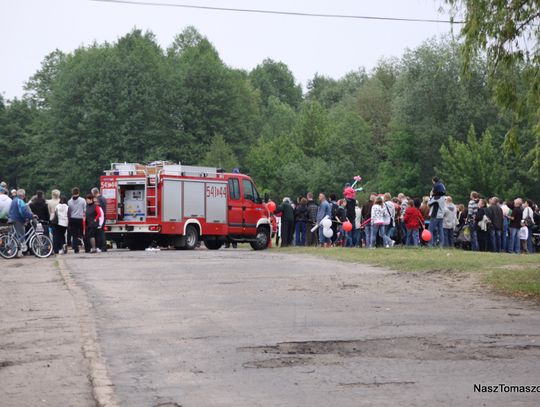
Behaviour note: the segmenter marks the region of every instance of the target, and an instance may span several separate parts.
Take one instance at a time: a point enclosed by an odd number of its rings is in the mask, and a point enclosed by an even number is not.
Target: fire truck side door
[[[243,206],[241,197],[240,184],[239,179],[234,177],[230,177],[228,181],[228,187],[229,191],[228,195],[229,199],[228,204],[228,220],[229,234],[243,234]]]
[[[256,230],[257,222],[260,217],[260,208],[257,204],[259,197],[258,193],[255,187],[252,182],[248,179],[242,179],[243,201],[243,222],[245,229],[245,233],[251,235],[256,235]]]
[[[106,209],[105,207],[106,218],[105,220],[109,223],[113,223],[117,220],[118,214],[117,208],[118,194],[118,186],[115,177],[101,177],[101,194],[106,200]]]

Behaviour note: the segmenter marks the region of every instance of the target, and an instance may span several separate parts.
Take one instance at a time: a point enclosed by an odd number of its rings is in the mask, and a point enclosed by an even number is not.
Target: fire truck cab
[[[154,162],[147,165],[132,163],[113,163],[101,178],[101,194],[107,200],[105,231],[108,238],[118,243],[122,243],[132,250],[142,250],[154,244],[182,249],[194,249],[202,239],[208,249],[217,250],[226,242],[249,242],[254,250],[261,250],[267,248],[270,241],[270,227],[269,214],[250,176],[238,173],[225,173],[217,168],[184,165],[167,162]]]

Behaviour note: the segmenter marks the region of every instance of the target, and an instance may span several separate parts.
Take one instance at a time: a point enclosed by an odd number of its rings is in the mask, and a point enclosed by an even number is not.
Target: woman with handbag
[[[67,199],[64,195],[60,199],[59,204],[56,206],[52,220],[53,230],[53,250],[55,254],[65,254],[64,250],[64,246],[66,242],[65,237],[68,225],[68,210]]]
[[[533,232],[532,228],[535,224],[534,217],[534,212],[532,208],[534,207],[534,203],[529,198],[523,203],[523,208],[522,219],[524,223],[528,230],[527,249],[528,253],[534,253],[535,249],[532,240],[532,232]]]
[[[478,244],[480,252],[488,252],[488,237],[489,219],[487,218],[485,210],[487,205],[485,199],[480,199],[478,203],[478,209],[474,218],[476,231],[477,231]]]

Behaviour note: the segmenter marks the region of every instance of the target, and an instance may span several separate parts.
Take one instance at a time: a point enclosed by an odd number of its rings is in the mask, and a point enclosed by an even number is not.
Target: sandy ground
[[[540,393],[477,393],[472,385],[540,385],[540,309],[536,304],[499,296],[481,284],[474,275],[440,273],[398,273],[380,268],[336,262],[305,256],[231,249],[216,251],[111,252],[95,255],[63,256],[59,261],[26,259],[0,262],[1,335],[0,340],[0,406],[64,405],[83,406],[101,405],[134,407],[177,406],[540,406]]]

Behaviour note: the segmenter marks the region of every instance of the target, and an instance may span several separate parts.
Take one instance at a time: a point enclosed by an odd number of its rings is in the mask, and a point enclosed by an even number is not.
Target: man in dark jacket
[[[502,244],[503,220],[503,213],[501,208],[497,197],[492,197],[489,202],[489,206],[485,211],[486,216],[490,219],[491,223],[491,228],[488,230],[489,234],[490,247],[490,251],[495,252],[501,252]]]
[[[295,246],[306,246],[306,228],[308,215],[307,200],[306,198],[302,197],[294,210],[295,222]]]
[[[284,198],[282,204],[276,208],[276,213],[281,213],[281,239],[282,237],[281,247],[287,247],[293,243],[294,227],[294,211],[291,202],[290,198]]]
[[[346,202],[346,217],[349,222],[353,225],[353,230],[349,231],[350,232],[345,232],[345,247],[353,247],[353,238],[354,228],[356,217],[356,210],[355,212],[356,204],[356,200],[349,198],[345,198]]]
[[[37,217],[40,222],[49,222],[50,218],[50,215],[48,210],[48,206],[44,197],[43,191],[37,191],[35,196],[29,204],[29,206],[33,214]],[[43,234],[48,236],[49,235],[47,226],[43,226]]]
[[[508,253],[513,253],[520,254],[520,248],[519,229],[521,228],[522,214],[522,198],[518,198],[514,200],[515,201],[507,206],[511,209],[511,215],[507,216],[510,220],[509,229],[509,234],[510,242],[508,248]]]
[[[311,232],[311,230],[317,223],[317,218],[318,206],[313,197],[313,193],[309,192],[307,195],[307,201],[308,199],[307,208],[308,212],[307,221],[307,246],[319,246],[318,231]]]

